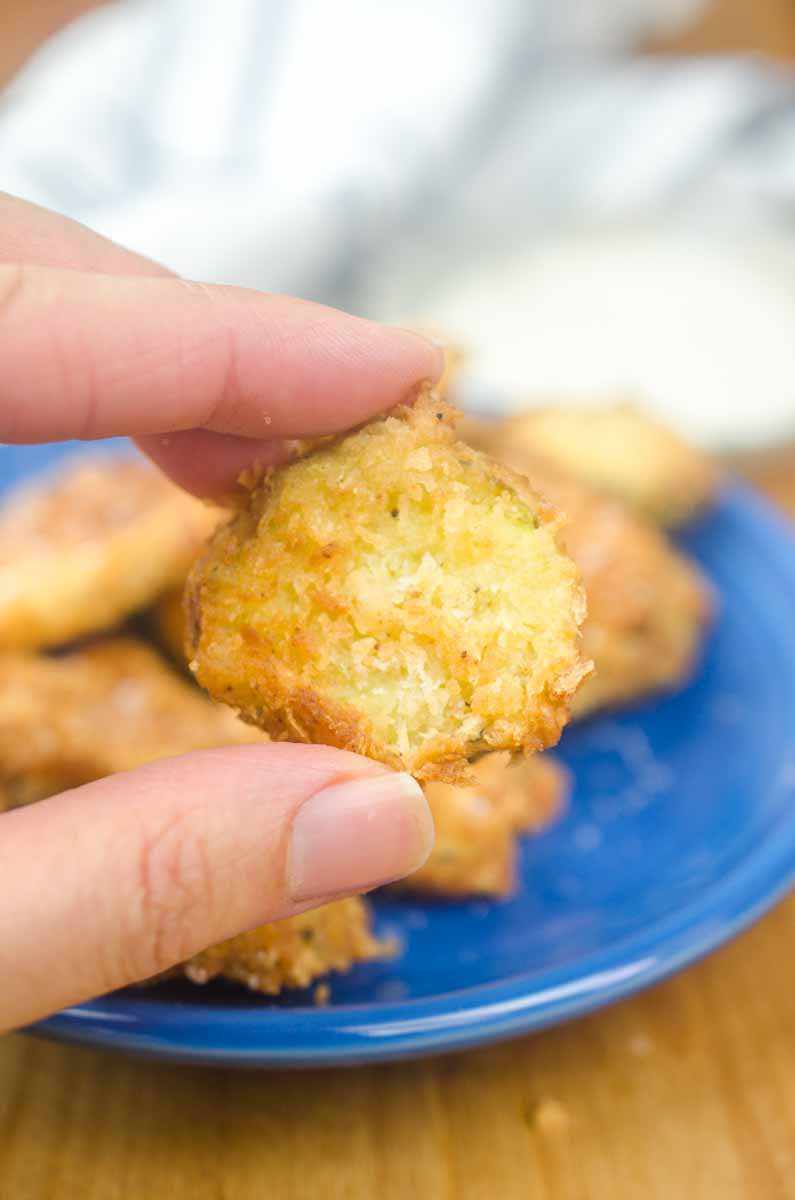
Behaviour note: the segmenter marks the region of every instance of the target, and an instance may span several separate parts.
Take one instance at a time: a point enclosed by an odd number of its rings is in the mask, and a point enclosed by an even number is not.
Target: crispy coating
[[[106,629],[149,602],[162,591],[181,582],[207,537],[218,523],[219,513],[179,490],[144,459],[116,456],[91,457],[76,460],[54,475],[49,475],[13,492],[0,509],[0,649],[33,649],[58,645],[92,632]]]
[[[560,764],[547,755],[534,755],[512,766],[508,753],[496,752],[480,759],[473,768],[475,779],[472,785],[463,787],[439,782],[426,783],[425,790],[433,815],[436,832],[435,844],[427,863],[398,886],[401,890],[447,896],[487,895],[506,896],[515,888],[516,834],[524,832],[538,833],[550,825],[562,810],[568,789],[568,776]]]
[[[500,789],[500,804],[511,812],[514,828],[520,834],[538,834],[544,831],[560,817],[565,809],[571,787],[571,778],[569,772],[558,759],[548,753],[521,760],[511,762],[503,776],[507,775],[507,786],[496,776],[491,787]]]
[[[491,448],[496,457],[502,459],[504,449],[546,457],[568,474],[597,491],[613,496],[658,524],[675,528],[690,520],[714,499],[720,480],[719,470],[709,457],[680,438],[672,429],[632,403],[619,402],[600,406],[569,406],[529,409],[502,422],[495,428]]]
[[[594,499],[584,506],[579,519],[573,518],[568,535],[569,550],[583,570],[591,613],[584,628],[584,647],[598,667],[573,700],[572,715],[578,718],[650,695],[682,686],[693,673],[713,609],[712,593],[697,566],[677,549],[659,531],[634,518],[618,505]]]
[[[580,568],[587,595],[588,613],[583,629],[583,651],[595,664],[595,672],[583,684],[572,701],[572,716],[577,719],[657,692],[678,687],[690,677],[713,612],[710,588],[695,563],[678,551],[663,533],[618,502],[595,493],[542,457],[530,454],[520,443],[504,444],[502,453],[513,467],[526,472],[535,486],[569,517],[562,533],[567,550]],[[466,434],[479,444],[492,445],[492,429],[469,419]]]
[[[585,606],[576,568],[557,546],[558,519],[521,478],[455,440],[450,409],[429,392],[412,408],[403,408],[266,475],[246,510],[217,533],[190,575],[187,593],[193,670],[204,687],[276,738],[325,743],[358,752],[424,779],[466,780],[468,762],[493,749],[534,751],[555,742],[567,718],[569,699],[587,669],[580,656],[579,629]]]
[[[192,983],[203,984],[219,976],[240,983],[253,991],[273,996],[285,989],[305,987],[331,971],[342,972],[349,970],[354,964],[387,957],[395,951],[390,942],[377,938],[372,932],[369,906],[359,897],[349,897],[275,923],[267,924],[212,947],[194,956],[168,975],[185,975]]]
[[[583,629],[583,649],[597,667],[572,700],[572,717],[579,718],[683,685],[691,676],[713,611],[712,591],[695,563],[678,550],[661,531],[635,516],[624,507],[538,465],[532,471],[533,482],[571,517],[563,535],[568,550],[581,569],[588,599],[588,616]]]
[[[240,722],[227,707],[210,702],[200,691],[174,673],[152,649],[127,637],[104,640],[57,658],[14,652],[0,654],[0,787],[7,807],[27,803],[81,784],[161,758],[195,749],[267,740],[264,734]]]

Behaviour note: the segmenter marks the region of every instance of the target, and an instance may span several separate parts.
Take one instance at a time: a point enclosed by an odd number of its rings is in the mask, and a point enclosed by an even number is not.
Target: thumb
[[[343,895],[362,891],[412,872],[427,858],[432,840],[432,821],[423,793],[414,780],[354,755],[326,747],[275,744],[209,750],[159,762],[87,785],[0,818],[0,1030],[27,1023],[64,1006],[154,975],[212,944],[260,924],[285,917]]]

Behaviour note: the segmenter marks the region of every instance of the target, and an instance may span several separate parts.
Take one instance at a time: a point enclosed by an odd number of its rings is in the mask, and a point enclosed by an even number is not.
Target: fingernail
[[[361,891],[401,878],[421,866],[429,854],[433,838],[433,824],[424,794],[414,779],[406,774],[386,774],[354,779],[328,787],[308,799],[299,809],[293,821],[287,861],[287,883],[293,901],[315,900],[340,894]]]
[[[446,366],[446,351],[444,345],[427,333],[403,326],[391,326],[402,333],[410,336],[414,339],[421,342],[434,353],[435,365],[428,373],[428,382],[435,383],[442,375]]]

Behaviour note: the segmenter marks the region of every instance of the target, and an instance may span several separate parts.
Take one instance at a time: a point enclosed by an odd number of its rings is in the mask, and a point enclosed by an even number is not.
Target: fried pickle
[[[701,451],[688,444],[669,427],[632,403],[618,403],[596,406],[568,406],[527,409],[494,426],[490,449],[501,461],[505,450],[544,456],[574,478],[601,493],[614,496],[655,523],[672,528],[685,524],[713,501],[721,479],[716,465]]]
[[[583,567],[591,614],[584,630],[583,645],[598,667],[573,700],[572,716],[578,718],[684,685],[692,675],[713,611],[712,591],[696,565],[678,550],[658,531],[629,517],[625,511],[610,503],[589,505],[586,513],[571,525],[568,541],[571,553]]]
[[[434,848],[424,866],[396,886],[402,890],[448,896],[486,895],[505,896],[514,890],[517,834],[523,832],[539,832],[550,825],[561,812],[568,788],[568,778],[564,769],[548,755],[534,755],[512,766],[506,752],[495,752],[480,759],[473,767],[475,779],[471,786],[456,786],[436,781],[427,783],[424,788],[433,816],[436,833]]]
[[[521,444],[504,442],[501,452],[510,466],[527,474],[533,485],[569,518],[562,535],[567,550],[579,567],[586,590],[588,613],[583,629],[583,652],[596,667],[572,699],[572,718],[578,718],[684,684],[691,674],[713,611],[712,593],[696,564],[675,548],[666,535],[619,503],[589,489],[540,456],[529,453]],[[466,430],[468,439],[495,450],[492,427],[469,418]]]
[[[22,487],[6,498],[0,511],[0,650],[51,647],[112,626],[152,601],[161,591],[181,583],[202,545],[219,521],[219,510],[212,509],[177,488],[143,458],[105,456],[78,459],[54,474]]]
[[[372,932],[369,906],[358,896],[342,899],[284,920],[262,926],[212,947],[194,956],[169,973],[169,977],[183,975],[196,984],[204,984],[219,976],[239,983],[256,992],[273,996],[288,988],[303,988],[331,971],[345,972],[356,963],[389,957],[395,948],[390,942],[376,937]]]
[[[204,694],[173,672],[152,649],[130,638],[117,637],[54,658],[19,652],[0,653],[0,783],[7,806],[24,804],[107,775],[195,749],[268,740],[265,735],[238,720],[228,708],[212,703]]]
[[[712,591],[696,564],[676,548],[664,533],[618,504],[538,465],[531,471],[534,484],[569,516],[569,522],[562,533],[567,549],[581,570],[588,601],[588,616],[583,627],[583,650],[595,664],[594,674],[586,680],[572,701],[572,718],[579,718],[683,685],[692,675],[713,611]]]
[[[571,696],[588,669],[580,656],[579,629],[585,609],[577,570],[558,546],[559,519],[522,478],[455,440],[452,409],[428,392],[415,405],[320,446],[293,463],[267,473],[244,511],[217,532],[190,575],[187,591],[192,668],[203,687],[276,738],[325,743],[358,752],[424,779],[467,782],[469,762],[492,749],[535,751],[558,740]]]

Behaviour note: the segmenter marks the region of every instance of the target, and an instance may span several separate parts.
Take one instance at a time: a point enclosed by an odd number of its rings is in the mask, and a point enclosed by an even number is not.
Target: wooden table
[[[644,994],[565,1027],[476,1052],[384,1067],[301,1073],[249,1073],[165,1066],[13,1036],[0,1040],[0,1198],[11,1200],[368,1200],[688,1200],[780,1200],[795,1196],[795,895],[743,936],[702,963]],[[749,474],[795,510],[795,449],[743,462]]]
[[[795,1021],[791,966],[795,897],[730,947],[650,993],[564,1028],[487,1050],[413,1064],[349,1071],[253,1074],[152,1065],[13,1037],[0,1046],[0,1194],[16,1200],[145,1200],[162,1197],[171,1200],[320,1200],[412,1200],[417,1196],[445,1200],[657,1200],[781,1200],[795,1195]]]
[[[795,895],[742,937],[701,964],[645,994],[567,1027],[481,1051],[392,1067],[308,1073],[247,1073],[167,1067],[13,1036],[0,1040],[0,1200],[404,1200],[782,1200],[795,1196],[795,989],[793,982]],[[718,0],[692,33],[657,50],[753,49],[795,58],[795,9],[791,0]],[[11,74],[40,37],[89,0],[8,0],[0,12],[0,82]],[[740,464],[795,514],[795,449]]]

